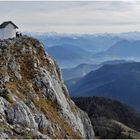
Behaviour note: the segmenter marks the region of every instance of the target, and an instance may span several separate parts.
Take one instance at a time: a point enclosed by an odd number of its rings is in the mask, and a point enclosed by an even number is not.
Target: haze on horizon
[[[47,32],[70,33],[102,33],[106,32],[111,33],[123,32],[136,31],[140,31],[140,1],[132,1],[88,1],[90,2],[82,1],[83,2],[77,1],[78,2],[64,1],[59,2],[57,1],[44,1],[34,2],[36,1],[25,2],[21,1],[9,2],[0,1],[0,12],[1,22],[11,20],[20,27],[21,31],[26,32]]]

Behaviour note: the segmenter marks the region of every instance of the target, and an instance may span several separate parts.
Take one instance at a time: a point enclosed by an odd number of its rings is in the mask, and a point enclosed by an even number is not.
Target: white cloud
[[[116,32],[129,31],[140,30],[140,2],[136,1],[102,1],[96,2],[98,1],[86,2],[43,2],[25,2],[21,1],[23,2],[0,2],[0,12],[1,22],[5,20],[12,20],[20,27],[22,31],[26,31],[31,32],[29,31],[40,32],[73,32],[83,33],[106,32]]]

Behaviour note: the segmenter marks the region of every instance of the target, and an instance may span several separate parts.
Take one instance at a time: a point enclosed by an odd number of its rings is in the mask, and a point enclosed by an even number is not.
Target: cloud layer
[[[136,1],[131,1],[125,2],[127,1],[105,1],[75,2],[69,2],[71,1],[63,2],[55,2],[57,1],[49,2],[50,1],[44,2],[21,2],[0,2],[0,12],[1,22],[8,20],[12,20],[20,27],[22,31],[33,32],[47,32],[82,33],[88,33],[111,32],[117,32],[136,31],[140,31],[140,2]]]

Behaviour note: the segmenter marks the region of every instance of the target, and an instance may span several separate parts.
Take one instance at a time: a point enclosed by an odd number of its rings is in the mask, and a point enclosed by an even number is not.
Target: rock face
[[[44,50],[41,43],[35,39],[28,37],[24,36],[19,38],[11,39],[0,41],[0,138],[93,138],[94,134],[92,126],[90,121],[86,113],[80,110],[73,102],[69,97],[67,89],[64,84],[61,75],[60,69],[56,63]]]

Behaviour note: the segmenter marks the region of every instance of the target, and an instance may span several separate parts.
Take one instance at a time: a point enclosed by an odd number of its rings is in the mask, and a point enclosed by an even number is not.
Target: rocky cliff
[[[0,138],[93,138],[94,134],[92,126],[87,114],[80,110],[73,102],[70,98],[67,90],[63,82],[61,75],[60,69],[56,63],[44,50],[41,43],[37,40],[30,37],[23,36],[19,38],[4,40],[0,40]]]

